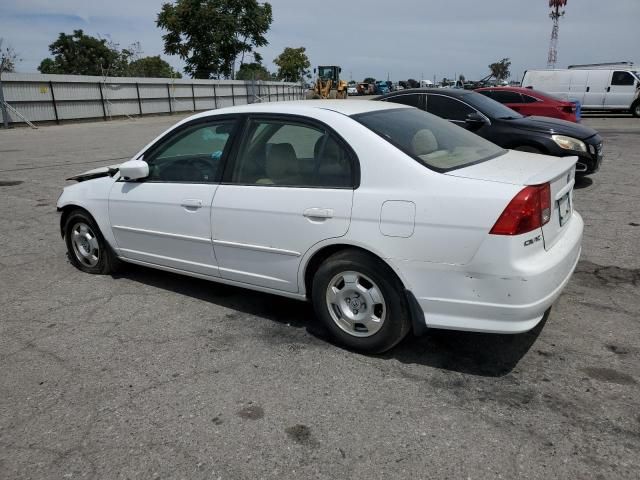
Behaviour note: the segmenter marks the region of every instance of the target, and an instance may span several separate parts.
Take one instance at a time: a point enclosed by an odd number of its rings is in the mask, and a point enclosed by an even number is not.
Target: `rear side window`
[[[466,121],[468,115],[475,112],[475,110],[459,100],[435,94],[427,96],[427,111],[432,114],[445,119],[449,120],[462,122]]]
[[[506,104],[516,104],[523,103],[522,97],[519,93],[510,91],[500,90],[494,90],[491,98],[501,103]]]
[[[424,95],[418,94],[403,94],[395,96],[388,99],[389,101],[422,109],[424,109]]]
[[[631,86],[635,84],[635,79],[629,72],[623,71],[614,71],[612,78],[611,85],[620,86]]]
[[[232,183],[247,185],[303,187],[341,188],[349,188],[353,187],[352,162],[350,154],[332,134],[323,129],[300,123],[274,120],[251,120],[248,124],[244,141],[236,161],[231,179]]]
[[[538,101],[536,98],[525,94],[521,94],[522,99],[523,103],[534,103]]]

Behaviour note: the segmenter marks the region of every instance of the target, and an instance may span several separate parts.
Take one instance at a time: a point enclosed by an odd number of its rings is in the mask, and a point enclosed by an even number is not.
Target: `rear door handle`
[[[590,91],[590,87],[588,86],[587,85],[586,92],[589,92]]]
[[[316,219],[320,218],[325,219],[333,217],[333,209],[325,208],[317,208],[309,208],[304,210],[303,215],[308,218],[316,218]]]
[[[203,204],[202,200],[196,199],[183,199],[180,205],[188,209],[196,209],[200,208],[204,205]]]
[[[610,86],[606,88],[608,89],[605,91],[610,92],[611,88]]]

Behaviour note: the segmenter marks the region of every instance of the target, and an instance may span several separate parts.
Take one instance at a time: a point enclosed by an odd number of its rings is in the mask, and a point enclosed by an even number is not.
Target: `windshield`
[[[503,149],[462,128],[440,118],[415,108],[402,108],[369,112],[351,116],[357,121],[424,165],[438,171],[445,171],[460,168],[492,158],[505,153]]]
[[[332,67],[319,67],[318,70],[319,77],[324,80],[333,79],[334,75],[334,68]]]
[[[489,98],[486,96],[476,92],[470,92],[458,98],[463,101],[474,107],[489,118],[502,119],[519,119],[524,117],[515,111],[494,100]]]

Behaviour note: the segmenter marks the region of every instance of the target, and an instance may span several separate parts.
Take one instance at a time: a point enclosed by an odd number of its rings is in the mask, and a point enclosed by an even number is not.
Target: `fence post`
[[[54,112],[54,113],[56,124],[60,124],[57,108],[54,91],[53,85],[53,81],[49,81],[49,85]]]
[[[216,84],[214,84],[216,83],[212,84],[214,93],[214,108],[217,109],[218,109],[217,99],[217,95]]]
[[[7,129],[9,128],[9,120],[4,98],[3,87],[1,79],[0,80],[0,110],[2,111],[3,121],[4,128]]]
[[[107,119],[105,106],[103,93],[102,84],[101,82],[98,82],[99,89],[101,102],[103,114],[103,118],[106,122]]]
[[[194,113],[196,110],[196,104],[194,88],[193,82],[191,85],[192,95],[192,99]]]
[[[168,99],[169,105],[169,113],[171,114],[173,113],[172,106],[170,90],[169,84],[168,83],[166,84],[167,90]]]
[[[232,98],[232,103],[234,107],[235,105],[235,99],[234,86],[232,82],[231,86]]]
[[[143,113],[142,108],[140,95],[139,86],[138,82],[135,83],[136,86],[137,98],[139,109],[139,114],[141,117]]]

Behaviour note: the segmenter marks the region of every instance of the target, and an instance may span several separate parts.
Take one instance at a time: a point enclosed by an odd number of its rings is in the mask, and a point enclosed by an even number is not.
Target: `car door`
[[[605,108],[628,109],[631,105],[635,96],[636,90],[637,80],[630,72],[624,71],[614,71],[611,78],[611,83],[605,94],[605,100],[604,102]]]
[[[597,109],[602,109],[604,104],[606,91],[610,83],[611,71],[607,70],[591,70],[588,74],[587,86],[585,94],[583,107]]]
[[[212,276],[220,276],[212,245],[210,217],[212,201],[221,177],[221,166],[227,155],[236,123],[234,117],[219,120],[197,121],[174,130],[145,152],[143,158],[149,165],[150,174],[145,180],[130,182],[118,180],[111,189],[109,200],[109,213],[111,225],[121,255],[127,259]]]
[[[215,194],[212,213],[213,241],[221,276],[227,279],[262,287],[290,292],[298,292],[298,271],[302,256],[315,244],[324,240],[345,235],[350,225],[353,191],[357,184],[357,159],[351,149],[326,126],[297,117],[282,116],[274,117],[255,115],[246,120],[242,142],[232,163],[226,167],[222,183]]]

